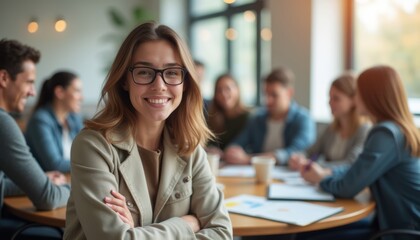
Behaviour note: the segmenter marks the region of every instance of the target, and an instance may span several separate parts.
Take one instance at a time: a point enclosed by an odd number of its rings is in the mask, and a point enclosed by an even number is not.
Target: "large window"
[[[410,108],[413,113],[420,114],[420,8],[420,0],[355,0],[354,5],[354,68],[358,72],[373,65],[382,64],[386,64],[392,66],[400,73],[409,97]]]
[[[214,90],[214,82],[219,75],[228,72],[232,74],[239,83],[240,87],[242,100],[249,105],[259,104],[260,98],[260,81],[262,74],[266,74],[269,69],[271,57],[270,52],[271,34],[269,16],[264,9],[264,0],[258,0],[190,0],[189,5],[190,43],[193,57],[205,64],[205,78],[202,84],[203,95],[207,98],[212,98]]]

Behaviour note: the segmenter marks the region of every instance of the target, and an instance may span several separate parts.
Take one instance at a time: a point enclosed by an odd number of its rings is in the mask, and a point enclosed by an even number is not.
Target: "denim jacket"
[[[63,172],[70,172],[70,160],[64,158],[62,140],[63,130],[54,113],[52,106],[48,105],[40,108],[36,111],[34,113],[30,119],[27,126],[25,136],[28,144],[32,153],[42,167],[44,171],[48,171],[57,170]],[[71,112],[67,118],[67,122],[69,129],[69,134],[71,139],[74,139],[83,126],[82,120],[80,116]]]
[[[335,195],[341,197],[352,197],[365,188],[369,187],[376,202],[376,209],[377,217],[380,229],[399,228],[420,230],[420,159],[411,155],[410,149],[407,148],[405,137],[399,127],[393,122],[388,121],[380,123],[373,127],[368,136],[362,152],[359,156],[354,164],[350,167],[335,168],[332,176],[328,177],[320,182],[322,189]]]
[[[308,110],[300,106],[295,102],[291,102],[285,121],[284,133],[278,133],[282,135],[285,147],[277,149],[275,151],[276,158],[279,164],[286,164],[292,152],[304,151],[314,143],[316,135],[315,123],[310,116]],[[261,108],[252,116],[244,130],[241,133],[232,143],[232,145],[240,145],[248,153],[254,154],[263,152],[263,146],[267,130],[267,124],[269,116],[268,112],[265,108]]]

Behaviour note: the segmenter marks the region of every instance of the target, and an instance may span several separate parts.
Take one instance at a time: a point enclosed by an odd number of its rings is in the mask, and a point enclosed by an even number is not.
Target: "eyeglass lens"
[[[161,70],[145,67],[136,67],[132,69],[132,73],[134,82],[140,84],[148,84],[152,83],[155,79],[156,78],[156,74],[159,72],[163,78],[164,82],[169,85],[177,85],[183,83],[184,71],[182,68],[169,68]]]

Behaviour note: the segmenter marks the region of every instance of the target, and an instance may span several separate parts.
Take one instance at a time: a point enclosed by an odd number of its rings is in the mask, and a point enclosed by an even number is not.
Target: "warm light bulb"
[[[243,14],[245,20],[249,22],[254,22],[256,18],[255,13],[253,11],[247,10],[249,11],[245,11]]]
[[[38,28],[39,27],[37,22],[34,20],[33,20],[28,24],[27,29],[29,33],[33,33],[37,32]]]
[[[235,29],[234,28],[230,28],[226,30],[225,33],[226,38],[231,41],[236,39],[237,37],[237,33]]]
[[[266,41],[271,41],[272,37],[272,33],[271,29],[267,28],[263,28],[261,31],[261,35],[260,33],[262,39]]]
[[[227,4],[231,4],[235,2],[237,0],[225,0],[223,1]]]
[[[57,32],[61,32],[65,31],[67,24],[65,20],[64,19],[60,19],[56,21],[55,25],[55,29]]]

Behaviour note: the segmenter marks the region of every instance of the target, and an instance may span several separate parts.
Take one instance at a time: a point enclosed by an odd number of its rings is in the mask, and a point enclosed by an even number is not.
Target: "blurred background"
[[[71,1],[57,0],[16,0],[10,1],[0,0],[0,38],[15,39],[39,49],[42,55],[37,72],[37,90],[43,80],[57,70],[70,70],[76,72],[83,81],[84,101],[83,114],[86,119],[94,114],[102,85],[109,67],[122,40],[133,27],[144,21],[153,20],[174,28],[187,42],[194,58],[205,64],[205,76],[202,85],[203,95],[207,98],[212,98],[214,81],[218,75],[230,71],[239,82],[244,102],[251,107],[262,103],[260,81],[272,68],[283,65],[292,69],[296,75],[295,98],[298,103],[308,107],[318,123],[331,120],[328,104],[328,93],[330,82],[345,70],[350,69],[356,73],[375,64],[390,64],[400,72],[409,95],[410,106],[413,113],[420,115],[420,0],[158,0],[75,0]],[[27,108],[34,104],[34,97]]]

